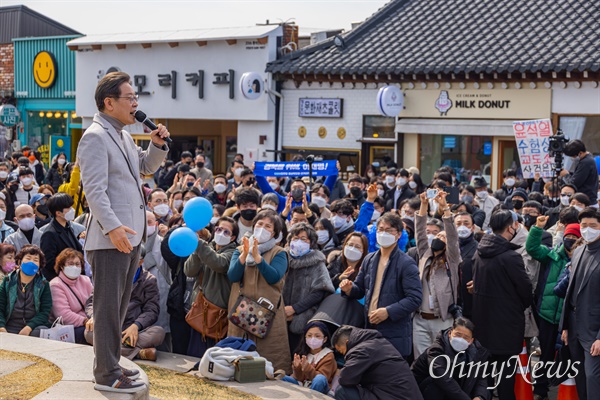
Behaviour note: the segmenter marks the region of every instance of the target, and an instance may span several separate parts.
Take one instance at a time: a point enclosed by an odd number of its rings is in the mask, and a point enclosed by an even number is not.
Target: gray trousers
[[[94,350],[95,354],[94,371],[94,376],[97,384],[106,385],[111,385],[121,374],[119,363],[121,349],[122,329],[131,295],[134,275],[139,265],[139,244],[129,254],[121,253],[116,249],[96,250],[86,252],[87,258],[91,265],[94,283],[93,305],[94,329]]]
[[[157,348],[164,340],[165,336],[165,332],[163,328],[159,326],[151,326],[138,332],[138,339],[135,348],[128,347],[124,345],[121,345],[121,356],[125,357],[131,360],[135,358],[142,349],[149,348]],[[85,331],[84,336],[87,343],[93,346],[94,342],[94,332]]]

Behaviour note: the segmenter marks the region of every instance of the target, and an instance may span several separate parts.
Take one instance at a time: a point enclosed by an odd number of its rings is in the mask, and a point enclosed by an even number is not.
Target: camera
[[[462,307],[458,305],[453,303],[454,304],[449,305],[448,309],[448,313],[449,313],[454,317],[452,318],[456,319],[463,316],[463,309]]]
[[[308,155],[305,160],[308,163],[313,163],[315,160],[315,156],[313,155]]]
[[[569,138],[565,136],[561,129],[558,129],[557,134],[549,137],[549,141],[548,150],[550,156],[555,158],[558,154],[562,155],[566,146],[569,141]]]

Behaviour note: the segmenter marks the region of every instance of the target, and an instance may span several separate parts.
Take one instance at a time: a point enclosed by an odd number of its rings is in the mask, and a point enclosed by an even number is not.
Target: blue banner
[[[255,162],[254,174],[257,176],[262,176],[267,177],[271,176],[280,177],[302,177],[309,176],[309,165],[305,162]],[[337,175],[338,172],[335,160],[330,160],[326,161],[312,162],[312,176],[328,176]]]

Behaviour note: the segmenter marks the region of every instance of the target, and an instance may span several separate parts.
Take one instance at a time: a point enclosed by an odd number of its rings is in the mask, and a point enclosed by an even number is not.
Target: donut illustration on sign
[[[447,112],[451,109],[453,104],[451,99],[449,98],[448,93],[446,90],[440,92],[440,96],[438,98],[435,103],[435,108],[440,112],[440,116],[447,116]]]

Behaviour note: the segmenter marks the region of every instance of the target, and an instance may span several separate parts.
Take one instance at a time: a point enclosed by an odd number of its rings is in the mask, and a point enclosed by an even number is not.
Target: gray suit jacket
[[[93,117],[93,123],[84,133],[78,147],[77,156],[80,161],[81,179],[90,210],[85,245],[85,250],[115,249],[108,235],[109,232],[123,225],[134,230],[136,235],[128,234],[128,238],[133,246],[139,245],[145,236],[146,220],[145,197],[142,190],[140,174],[152,174],[157,170],[168,151],[167,147],[160,149],[151,143],[145,152],[135,144],[130,134],[122,129],[123,139],[110,123],[97,114]]]
[[[33,245],[40,246],[41,238],[41,232],[34,226],[34,231],[32,239],[32,243],[29,243],[24,233],[19,229],[15,232],[7,237],[3,243],[11,244],[16,247],[17,254],[25,245]]]
[[[579,339],[585,349],[589,351],[592,344],[595,340],[600,340],[600,253],[597,252],[592,262],[584,266],[581,262],[581,258],[584,251],[586,251],[587,245],[576,248],[572,258],[572,268],[570,275],[569,283],[563,307],[560,324],[560,330],[569,330],[568,335],[569,340]],[[575,273],[579,270],[585,273],[582,284],[577,293],[575,293]],[[574,295],[576,307],[574,310],[570,304]],[[571,320],[574,314],[575,320]]]

